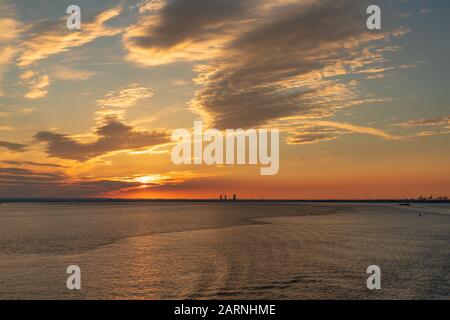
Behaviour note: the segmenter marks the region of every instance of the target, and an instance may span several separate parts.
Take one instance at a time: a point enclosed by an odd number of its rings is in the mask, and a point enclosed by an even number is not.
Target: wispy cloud
[[[50,84],[50,79],[48,75],[40,75],[37,73],[29,70],[23,73],[22,73],[20,77],[22,84],[28,88],[28,92],[25,95],[26,98],[31,99],[35,99],[42,98],[46,96],[48,92],[48,87]]]
[[[94,76],[95,72],[83,70],[78,70],[70,67],[64,66],[56,66],[52,71],[52,78],[56,79],[57,80],[78,81],[83,81],[88,79]]]
[[[396,125],[406,127],[429,126],[450,126],[450,116],[445,115],[447,116],[442,116],[431,118],[426,118],[414,120],[410,120]]]
[[[29,99],[38,99],[47,96],[50,79],[76,81],[86,80],[96,74],[92,71],[78,70],[70,66],[54,66],[49,74],[39,74],[37,63],[52,56],[60,54],[92,42],[101,37],[108,37],[120,34],[124,29],[120,27],[112,27],[105,25],[124,11],[121,5],[99,12],[94,18],[88,21],[83,21],[82,30],[71,30],[61,27],[61,23],[65,22],[65,17],[58,22],[40,21],[33,24],[29,24],[25,27],[20,23],[11,18],[0,19],[0,26],[2,45],[0,45],[0,82],[9,64],[13,63],[22,68],[21,83],[29,90],[24,96]],[[10,32],[9,27],[14,31]]]
[[[430,118],[426,118],[411,120],[393,125],[396,126],[411,130],[416,130],[416,133],[413,134],[413,136],[420,137],[424,137],[436,135],[446,134],[450,134],[450,116],[446,115],[445,116],[441,116]]]
[[[106,117],[111,117],[119,119],[123,119],[125,113],[127,108],[135,106],[140,100],[145,99],[152,97],[154,93],[150,88],[144,87],[136,83],[134,83],[126,87],[108,92],[103,98],[96,101],[101,109],[97,113],[97,120],[102,120]]]
[[[5,74],[17,51],[16,48],[9,46],[5,46],[0,45],[0,96],[4,96],[3,87],[3,78]]]
[[[122,11],[121,7],[116,7],[100,13],[90,22],[84,23],[82,30],[69,30],[66,28],[61,28],[59,24],[47,24],[41,27],[37,27],[38,31],[33,35],[23,42],[20,48],[21,52],[18,58],[18,65],[22,67],[29,66],[35,62],[66,51],[72,48],[81,46],[93,41],[100,37],[114,36],[122,32],[121,28],[106,27],[105,23],[119,15]]]
[[[400,137],[388,133],[382,130],[375,128],[331,121],[305,121],[302,123],[298,123],[296,127],[290,130],[291,134],[287,137],[286,142],[289,144],[309,144],[336,139],[345,134],[354,133],[369,135],[378,137],[389,140],[393,140],[400,139]]]
[[[120,89],[111,91],[106,94],[104,98],[97,100],[97,104],[103,107],[126,108],[134,106],[139,100],[151,97],[153,94],[152,90],[149,88],[141,86],[136,83],[130,85],[125,88]]]
[[[9,18],[0,18],[0,30],[2,31],[0,34],[0,41],[10,41],[16,39],[21,32],[23,31],[23,27],[21,23],[12,18],[7,17]]]
[[[25,150],[27,146],[23,144],[15,143],[4,141],[0,141],[0,148],[5,148],[11,151],[19,152],[21,151],[25,151]]]
[[[57,164],[47,163],[43,163],[31,161],[25,161],[7,160],[2,160],[1,163],[9,165],[18,166],[28,166],[45,167],[64,168],[65,168],[65,166]]]
[[[75,180],[63,173],[44,172],[14,167],[9,167],[5,168],[0,168],[0,196],[5,197],[85,197],[102,196],[103,194],[121,190],[126,188],[137,187],[142,184],[138,182],[132,182],[109,180],[105,180],[79,179]]]
[[[423,15],[425,14],[429,14],[433,12],[433,10],[431,9],[424,8],[422,9],[421,9],[419,13]]]
[[[21,23],[14,19],[14,15],[11,13],[11,9],[5,5],[1,5],[0,10],[5,17],[0,19],[0,96],[4,96],[5,94],[3,90],[3,79],[9,67],[12,63],[18,51],[17,46],[18,48],[17,40],[19,36],[25,29],[25,28]],[[9,18],[8,14],[11,15]]]
[[[373,128],[371,127],[359,126],[347,123],[342,123],[330,121],[312,121],[311,124],[319,126],[332,127],[350,132],[366,134],[376,136],[387,139],[391,139],[392,140],[398,138],[395,136],[387,133],[379,129]]]

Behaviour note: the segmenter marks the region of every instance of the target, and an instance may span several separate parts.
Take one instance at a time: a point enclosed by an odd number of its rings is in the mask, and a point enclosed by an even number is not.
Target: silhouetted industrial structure
[[[220,194],[219,197],[219,201],[227,201],[228,199],[227,194]],[[234,194],[233,193],[232,198],[229,199],[229,201],[237,201],[237,196],[238,195]]]

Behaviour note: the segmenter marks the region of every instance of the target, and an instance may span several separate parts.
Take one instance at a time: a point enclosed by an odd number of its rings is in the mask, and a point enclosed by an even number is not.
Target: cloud
[[[433,12],[433,11],[432,9],[428,9],[422,8],[424,9],[421,9],[419,13],[422,14],[429,14]]]
[[[344,131],[340,131],[332,128],[316,127],[307,127],[302,129],[298,129],[294,132],[288,136],[286,140],[287,144],[295,145],[296,144],[311,144],[324,141],[328,141],[336,139],[344,133]]]
[[[22,84],[28,88],[28,92],[25,95],[26,98],[31,99],[37,99],[42,98],[46,96],[48,92],[48,87],[50,84],[50,79],[48,75],[40,75],[35,72],[28,70],[23,73],[20,77]]]
[[[8,41],[13,40],[18,37],[19,34],[23,31],[23,27],[20,22],[17,21],[11,18],[0,18],[0,30],[2,31],[0,34],[0,41]]]
[[[13,59],[17,51],[16,48],[9,46],[4,47],[0,46],[0,96],[1,96],[5,95],[2,89],[3,85],[3,79],[11,62]]]
[[[120,14],[122,10],[119,6],[100,13],[91,21],[83,23],[82,30],[78,31],[60,27],[65,18],[60,21],[53,23],[46,21],[41,21],[35,24],[23,25],[12,18],[0,18],[0,96],[5,95],[1,89],[2,80],[6,72],[8,67],[12,62],[16,63],[20,68],[28,67],[36,62],[57,54],[67,51],[72,48],[84,45],[100,37],[113,36],[122,32],[122,28],[112,28],[105,26],[107,22]],[[50,80],[48,75],[43,75],[39,76],[34,72],[29,70],[23,72],[21,78],[22,84],[30,90],[24,96],[29,99],[36,99],[45,97],[48,92],[47,88],[50,84]],[[58,66],[55,69],[54,74],[56,79],[65,80],[85,80],[93,75],[93,72],[80,71]]]
[[[138,131],[123,123],[113,119],[108,119],[106,123],[95,130],[96,141],[84,143],[77,140],[67,135],[46,131],[38,132],[35,136],[37,141],[47,143],[47,152],[49,156],[72,160],[85,161],[111,152],[129,150],[140,150],[171,141],[168,132],[158,131]]]
[[[163,8],[164,7],[166,2],[163,0],[148,0],[142,2],[138,5],[139,7],[139,12],[142,13],[150,11],[157,11]]]
[[[218,176],[199,175],[188,172],[172,172],[164,176],[160,179],[157,174],[154,178],[157,181],[150,181],[136,188],[123,189],[119,192],[108,194],[107,196],[138,198],[149,198],[155,195],[173,198],[191,198],[206,191],[211,191],[211,185],[216,189],[229,190],[235,190],[236,186],[236,179],[228,179],[222,176],[219,179]],[[241,183],[241,187],[245,185],[245,181]]]
[[[1,148],[5,148],[11,151],[19,152],[25,150],[27,146],[22,144],[15,143],[4,141],[0,141],[0,146]]]
[[[396,124],[396,126],[411,129],[419,129],[426,128],[426,130],[416,132],[414,136],[420,137],[424,137],[436,135],[446,134],[450,133],[450,116],[445,115],[437,117],[430,118],[426,118],[414,120],[410,120],[405,122]]]
[[[110,91],[106,94],[103,99],[97,100],[97,104],[100,106],[100,110],[96,112],[97,121],[103,121],[104,118],[112,118],[119,119],[123,120],[127,108],[134,107],[140,100],[145,99],[151,98],[153,95],[153,91],[149,88],[141,86],[136,83],[134,83],[122,89]]]
[[[376,136],[387,139],[396,139],[397,137],[387,133],[379,129],[369,127],[353,125],[348,123],[342,123],[330,121],[312,121],[311,123],[314,125],[337,128],[338,129],[344,130],[350,132],[366,134]]]
[[[408,31],[406,30],[391,33],[369,32],[361,21],[365,21],[364,1],[358,2],[343,0],[314,2],[309,5],[290,5],[276,9],[273,15],[263,23],[256,24],[255,28],[240,35],[224,47],[220,57],[196,68],[199,75],[195,83],[202,85],[191,102],[191,108],[209,122],[210,126],[219,128],[254,127],[271,124],[287,117],[300,116],[307,118],[318,118],[331,116],[336,110],[369,102],[370,99],[359,96],[357,79],[363,74],[381,74],[390,69],[376,44],[395,34],[400,35]]]
[[[449,127],[450,125],[450,116],[446,115],[447,116],[442,116],[431,118],[427,118],[415,120],[412,120],[398,124],[400,126],[406,127],[427,126],[445,126]]]
[[[136,84],[132,84],[126,88],[108,92],[103,99],[96,100],[100,106],[107,107],[116,107],[127,108],[135,105],[139,100],[153,96],[153,91],[149,88],[143,87]]]
[[[35,111],[35,108],[29,107],[21,104],[17,104],[9,102],[8,103],[6,99],[4,103],[0,102],[0,117],[6,118],[16,116],[25,116],[29,115]]]
[[[371,127],[359,126],[347,123],[342,123],[330,121],[305,121],[303,125],[299,126],[294,129],[291,129],[291,133],[286,140],[288,144],[309,144],[336,139],[345,134],[352,133],[356,133],[370,135],[383,138],[389,140],[399,139],[399,137],[387,133],[379,129],[373,128]]]
[[[27,169],[17,168],[11,168],[7,167],[9,168],[0,168],[0,174],[2,174],[4,179],[6,177],[3,175],[10,175],[9,177],[13,176],[14,177],[20,175],[26,175],[29,179],[33,176],[39,176],[40,179],[45,180],[62,177],[58,174],[50,173],[35,173]]]
[[[62,173],[57,173],[36,171],[20,168],[0,168],[0,197],[67,197],[76,198],[101,196],[104,194],[118,191],[122,189],[137,187],[141,185],[139,182],[132,182],[109,180],[90,180],[88,179],[74,180]]]
[[[88,79],[94,76],[95,72],[83,70],[77,70],[69,67],[61,66],[56,66],[53,70],[52,77],[58,80],[77,81],[83,81]]]
[[[12,47],[2,47],[4,48],[0,48],[0,66],[3,66],[9,64],[14,56],[15,52],[16,54],[16,49]]]
[[[144,99],[149,98],[153,96],[153,91],[149,88],[141,86],[138,84],[134,83],[125,88],[108,92],[103,98],[96,101],[101,108],[101,110],[97,112],[97,118],[102,119],[105,117],[123,118],[126,108],[132,107],[136,105],[138,101]]]
[[[123,37],[124,46],[128,51],[127,59],[146,66],[160,65],[180,61],[189,61],[212,58],[220,52],[220,47],[232,37],[246,23],[245,14],[255,7],[258,1],[254,0],[243,1],[239,0],[174,0],[164,2],[160,1],[147,3],[141,7],[141,12],[150,11],[151,15],[146,15],[135,25],[128,28]]]
[[[41,163],[30,161],[26,161],[6,160],[2,160],[4,161],[0,161],[0,162],[8,165],[21,166],[30,166],[45,167],[64,168],[66,167],[58,164],[45,163]]]
[[[3,85],[3,79],[10,65],[18,52],[17,45],[16,41],[19,36],[25,29],[22,24],[11,17],[7,17],[8,14],[11,14],[12,9],[5,5],[1,4],[0,7],[0,11],[5,17],[0,19],[0,96],[4,96],[5,94],[2,89]]]
[[[18,65],[22,67],[29,66],[35,62],[66,51],[71,48],[81,46],[93,41],[100,37],[114,36],[123,31],[119,28],[112,28],[105,26],[105,23],[119,15],[122,10],[119,6],[100,13],[90,22],[84,22],[80,31],[70,30],[61,27],[61,22],[53,24],[46,24],[43,26],[36,26],[37,32],[23,42],[20,48],[21,52],[18,58]]]
[[[174,0],[172,1],[149,1],[142,4],[140,12],[147,13],[137,24],[127,29],[123,36],[123,41],[128,53],[127,59],[146,66],[151,66],[183,61],[203,61],[194,68],[198,75],[194,82],[201,86],[190,103],[191,110],[202,116],[209,126],[219,128],[243,128],[274,125],[291,118],[316,119],[332,116],[336,110],[366,103],[385,102],[390,98],[361,97],[358,79],[372,79],[384,77],[387,72],[394,69],[383,54],[400,49],[386,43],[393,37],[398,37],[410,32],[405,27],[389,32],[368,31],[365,24],[368,1],[332,0],[233,1],[217,0],[212,1]],[[334,132],[358,132],[377,136],[388,139],[393,138],[379,129],[350,126],[338,128],[334,125]],[[315,140],[337,138],[328,132],[324,132],[324,125],[314,136]]]

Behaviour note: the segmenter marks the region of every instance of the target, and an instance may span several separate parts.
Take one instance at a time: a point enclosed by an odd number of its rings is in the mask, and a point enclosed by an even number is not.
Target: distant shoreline
[[[294,202],[301,203],[401,203],[406,204],[435,203],[450,203],[450,200],[437,200],[397,199],[322,199],[318,200],[296,199],[244,199],[230,200],[208,199],[134,199],[112,198],[0,198],[0,204],[5,203],[86,203],[136,203],[140,202],[159,203],[296,203]]]

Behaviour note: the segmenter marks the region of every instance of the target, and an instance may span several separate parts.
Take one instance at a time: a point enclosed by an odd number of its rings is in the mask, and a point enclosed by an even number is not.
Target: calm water
[[[134,203],[130,204],[8,204],[0,206],[0,299],[254,299],[381,299],[450,299],[450,205],[399,207],[392,205],[348,204],[206,204]],[[382,268],[382,290],[374,292],[366,289],[366,267],[374,263]],[[66,267],[72,264],[79,265],[82,271],[82,290],[75,292],[66,289]]]

